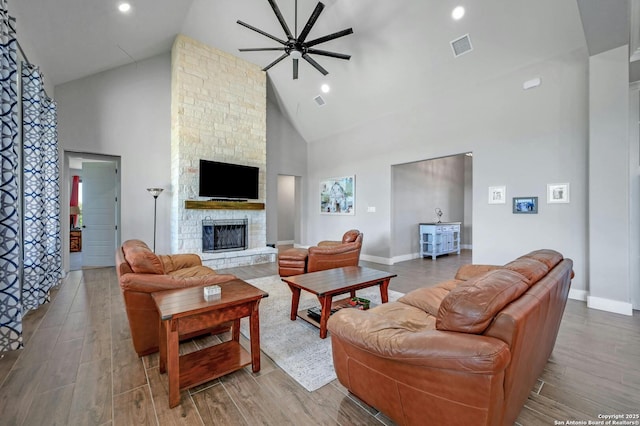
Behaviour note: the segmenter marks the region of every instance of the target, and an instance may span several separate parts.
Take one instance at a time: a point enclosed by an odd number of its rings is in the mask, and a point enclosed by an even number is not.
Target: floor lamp
[[[147,190],[154,198],[154,229],[153,251],[155,254],[156,236],[156,225],[157,203],[157,199],[163,190],[163,188],[147,188]]]

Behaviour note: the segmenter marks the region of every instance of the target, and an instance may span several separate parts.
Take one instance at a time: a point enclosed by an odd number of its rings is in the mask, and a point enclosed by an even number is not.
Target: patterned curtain
[[[0,351],[14,350],[22,347],[22,315],[20,287],[20,261],[21,247],[20,243],[19,174],[17,107],[17,42],[12,23],[7,11],[6,0],[0,0],[0,120],[1,134],[0,158],[2,171],[0,178]]]
[[[22,69],[23,152],[23,187],[24,223],[23,227],[24,263],[22,294],[23,309],[27,311],[49,301],[49,290],[58,283],[62,276],[60,226],[60,206],[59,159],[57,138],[56,105],[44,92],[42,76],[38,68],[23,62]]]

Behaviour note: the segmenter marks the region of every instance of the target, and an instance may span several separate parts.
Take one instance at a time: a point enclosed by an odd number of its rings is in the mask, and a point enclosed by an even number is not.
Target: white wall
[[[589,130],[589,150],[590,154],[589,169],[589,188],[590,280],[588,306],[617,311],[621,313],[631,314],[631,303],[629,253],[630,246],[629,195],[629,124],[628,45],[590,57],[589,96],[590,113]]]
[[[634,309],[640,309],[640,83],[634,83],[630,95],[629,103],[630,117],[629,121],[630,133],[629,142],[630,150],[629,160],[630,204],[630,272],[631,300]]]
[[[273,91],[269,81],[267,86],[267,187],[266,208],[267,242],[274,244],[279,240],[278,221],[279,213],[277,196],[278,186],[278,175],[296,176],[303,180],[307,172],[307,144],[297,131],[283,115],[277,104],[277,96]],[[300,211],[294,216],[297,228],[304,212]],[[302,196],[303,191],[296,191],[296,196]],[[302,203],[294,203],[298,205]]]
[[[58,131],[61,150],[117,156],[122,157],[121,170],[122,195],[121,204],[121,240],[138,238],[149,242],[153,241],[153,199],[145,189],[151,187],[162,187],[166,190],[158,197],[156,251],[160,253],[170,252],[170,209],[172,193],[170,189],[170,84],[171,78],[170,53],[57,86],[55,90],[58,107]]]
[[[309,145],[306,207],[309,211],[305,239],[306,244],[338,236],[343,229],[359,228],[366,236],[362,254],[390,258],[393,235],[391,231],[391,165],[473,151],[473,262],[503,264],[534,249],[553,248],[574,260],[576,276],[572,288],[587,288],[587,148],[588,110],[587,51],[582,50],[530,65],[478,85],[444,88],[420,104],[408,105],[406,109],[357,126],[350,131]],[[356,216],[325,216],[318,213],[317,182],[323,177],[356,174]],[[506,185],[508,199],[514,196],[539,196],[539,215],[512,215],[510,202],[504,205],[488,205],[487,200],[488,186]],[[571,204],[546,204],[546,184],[567,181],[571,184]],[[542,86],[524,92],[521,84],[535,76],[542,77]],[[376,206],[376,213],[366,213],[367,206]]]

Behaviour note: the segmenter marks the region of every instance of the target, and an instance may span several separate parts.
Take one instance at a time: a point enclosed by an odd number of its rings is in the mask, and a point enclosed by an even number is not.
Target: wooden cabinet
[[[70,252],[81,252],[82,250],[82,232],[79,230],[71,230],[70,233]]]
[[[433,260],[440,255],[451,253],[455,253],[460,254],[460,236],[461,222],[451,222],[447,223],[423,223],[419,224],[420,249],[420,257],[424,257],[431,256]]]

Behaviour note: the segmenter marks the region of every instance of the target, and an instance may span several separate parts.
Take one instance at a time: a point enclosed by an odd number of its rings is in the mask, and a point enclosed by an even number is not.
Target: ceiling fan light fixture
[[[302,52],[298,50],[293,50],[290,52],[290,56],[294,59],[301,59],[302,57]]]

